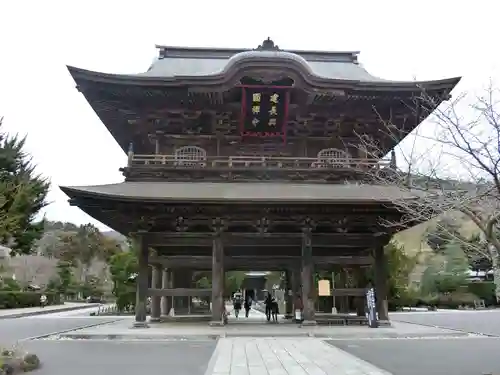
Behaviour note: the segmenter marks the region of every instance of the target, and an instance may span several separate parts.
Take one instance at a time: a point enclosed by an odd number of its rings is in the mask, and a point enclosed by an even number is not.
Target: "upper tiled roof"
[[[327,87],[338,89],[346,88],[363,90],[388,91],[399,90],[412,93],[421,89],[434,90],[443,98],[460,81],[459,77],[440,80],[415,82],[387,80],[372,75],[359,64],[357,57],[359,52],[339,52],[280,50],[269,38],[255,49],[203,48],[156,46],[160,51],[159,56],[146,72],[134,74],[111,74],[88,71],[84,69],[68,66],[70,72],[79,86],[83,82],[92,82],[140,85],[169,86],[219,86],[223,83],[231,81],[238,69],[250,69],[249,77],[261,78],[260,74],[265,72],[272,76],[278,76],[282,73],[297,75],[309,86],[323,90]],[[236,77],[232,84],[238,84],[240,77]]]
[[[255,58],[269,59],[283,62],[288,60],[300,63],[306,71],[321,78],[373,82],[389,82],[391,81],[376,77],[367,72],[357,61],[358,52],[336,52],[302,51],[262,50],[227,49],[183,48],[161,46],[160,51],[160,57],[155,60],[147,72],[138,74],[142,76],[153,77],[198,76],[206,76],[224,73],[235,63],[244,59]]]

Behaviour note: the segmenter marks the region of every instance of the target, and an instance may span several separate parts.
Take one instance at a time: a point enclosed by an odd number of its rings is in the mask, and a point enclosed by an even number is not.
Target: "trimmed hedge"
[[[29,292],[15,291],[0,291],[0,309],[22,308],[29,307],[36,307],[40,306],[40,298],[43,293],[47,298],[47,305],[54,305],[61,303],[59,294],[57,293]]]
[[[402,298],[393,298],[388,301],[389,309],[391,311],[397,311],[404,307],[419,307],[430,306],[442,308],[457,308],[461,306],[474,306],[474,300],[484,300],[486,306],[497,306],[495,294],[495,286],[493,282],[472,282],[460,290],[454,292],[447,295],[437,295],[424,297],[406,296]]]
[[[468,291],[478,297],[478,299],[482,299],[485,301],[485,305],[489,306],[496,305],[495,286],[494,282],[473,282],[468,285]]]

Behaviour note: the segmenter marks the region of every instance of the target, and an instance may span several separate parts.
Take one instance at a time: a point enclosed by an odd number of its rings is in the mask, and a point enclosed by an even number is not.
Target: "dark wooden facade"
[[[135,235],[142,249],[138,287],[137,324],[145,324],[145,297],[153,295],[152,319],[157,320],[170,309],[166,296],[212,296],[212,322],[222,322],[224,270],[280,270],[290,272],[294,291],[303,294],[305,322],[314,323],[314,269],[328,270],[334,265],[357,270],[374,262],[377,267],[376,285],[381,319],[386,319],[383,248],[393,234],[380,224],[380,218],[397,219],[401,214],[391,202],[396,198],[415,199],[395,187],[371,185],[369,176],[390,166],[381,158],[429,114],[417,102],[423,89],[439,103],[447,98],[459,79],[425,82],[392,82],[371,76],[358,64],[356,52],[283,51],[268,40],[254,50],[159,47],[160,56],[146,73],[131,75],[104,74],[68,67],[79,89],[128,156],[128,164],[122,170],[126,181],[120,184],[84,187],[62,187],[72,203],[98,220],[123,233]],[[245,137],[241,131],[242,102],[245,87],[287,89],[287,110],[282,137]],[[172,284],[175,272],[185,274],[194,270],[212,269],[212,290],[193,290],[189,280]],[[361,142],[362,137],[369,137],[378,144],[379,158]],[[149,264],[154,266],[152,288],[148,289],[147,272]],[[390,118],[392,134],[381,131],[381,123]]]

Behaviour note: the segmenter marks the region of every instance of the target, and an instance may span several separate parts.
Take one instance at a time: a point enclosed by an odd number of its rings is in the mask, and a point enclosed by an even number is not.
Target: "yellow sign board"
[[[318,295],[321,296],[331,296],[330,280],[325,279],[323,280],[319,280],[318,283]]]

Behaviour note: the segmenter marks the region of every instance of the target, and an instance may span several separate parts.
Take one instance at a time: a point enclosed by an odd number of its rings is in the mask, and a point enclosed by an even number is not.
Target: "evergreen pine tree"
[[[460,228],[458,224],[453,220],[448,218],[442,218],[437,222],[435,227],[426,233],[426,240],[430,248],[437,253],[441,253],[445,250],[446,246],[452,242],[463,239],[460,233]]]
[[[421,289],[424,294],[443,293],[450,293],[460,289],[460,287],[466,284],[469,276],[469,266],[468,261],[459,244],[455,242],[450,242],[443,250],[442,255],[437,255],[422,275],[422,280]]]
[[[17,136],[9,136],[0,130],[0,243],[11,248],[13,254],[30,254],[34,241],[39,239],[43,233],[44,227],[44,221],[35,222],[36,216],[47,203],[46,198],[50,185],[48,180],[35,173],[35,168],[29,155],[23,151],[26,138],[21,138]],[[2,118],[0,118],[0,128],[2,123]]]

